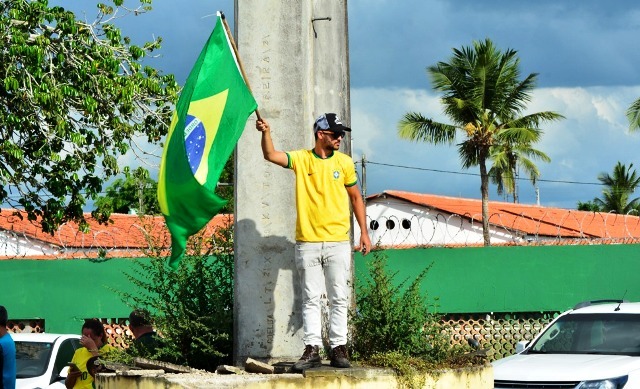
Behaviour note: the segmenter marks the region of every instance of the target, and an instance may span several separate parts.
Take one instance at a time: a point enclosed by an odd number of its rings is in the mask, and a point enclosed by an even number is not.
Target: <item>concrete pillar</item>
[[[285,151],[313,147],[312,123],[323,112],[337,112],[346,123],[350,123],[347,12],[346,0],[317,0],[307,1],[287,0],[235,0],[236,43],[261,114],[270,123],[276,149]],[[251,116],[238,145],[236,155],[235,207],[235,298],[234,363],[240,364],[250,357],[270,362],[298,359],[303,350],[299,284],[294,262],[295,218],[294,174],[263,159],[260,146],[261,135],[255,129],[255,117]],[[344,152],[350,153],[350,139],[346,139]]]

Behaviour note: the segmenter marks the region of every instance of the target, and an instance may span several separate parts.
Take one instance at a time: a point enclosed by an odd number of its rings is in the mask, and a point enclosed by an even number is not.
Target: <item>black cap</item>
[[[339,117],[334,113],[326,113],[319,116],[316,120],[314,124],[314,134],[318,131],[331,131],[335,132],[346,131],[351,131],[351,128],[343,125]]]

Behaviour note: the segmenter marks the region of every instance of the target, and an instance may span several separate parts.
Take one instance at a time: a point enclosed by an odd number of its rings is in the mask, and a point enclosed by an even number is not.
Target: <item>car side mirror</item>
[[[531,341],[520,341],[516,343],[516,345],[515,349],[517,354],[521,353],[522,352],[526,349],[530,342]]]

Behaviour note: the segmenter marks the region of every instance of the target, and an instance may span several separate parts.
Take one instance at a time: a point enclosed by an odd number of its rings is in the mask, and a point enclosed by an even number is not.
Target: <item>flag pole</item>
[[[226,20],[225,14],[222,12],[220,12],[222,21],[227,35],[230,41],[241,72],[243,78],[250,92],[253,94],[241,60],[232,34]],[[256,108],[255,112],[258,120],[262,120],[261,116],[258,109]]]

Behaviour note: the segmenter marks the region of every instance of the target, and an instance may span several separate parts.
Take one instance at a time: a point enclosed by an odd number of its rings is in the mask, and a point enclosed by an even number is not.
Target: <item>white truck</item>
[[[640,389],[640,303],[632,303],[621,300],[598,300],[579,303],[575,308],[560,315],[555,319],[531,342],[523,342],[517,345],[517,354],[493,362],[494,388],[506,389],[521,388],[539,389],[543,388],[598,389]]]

